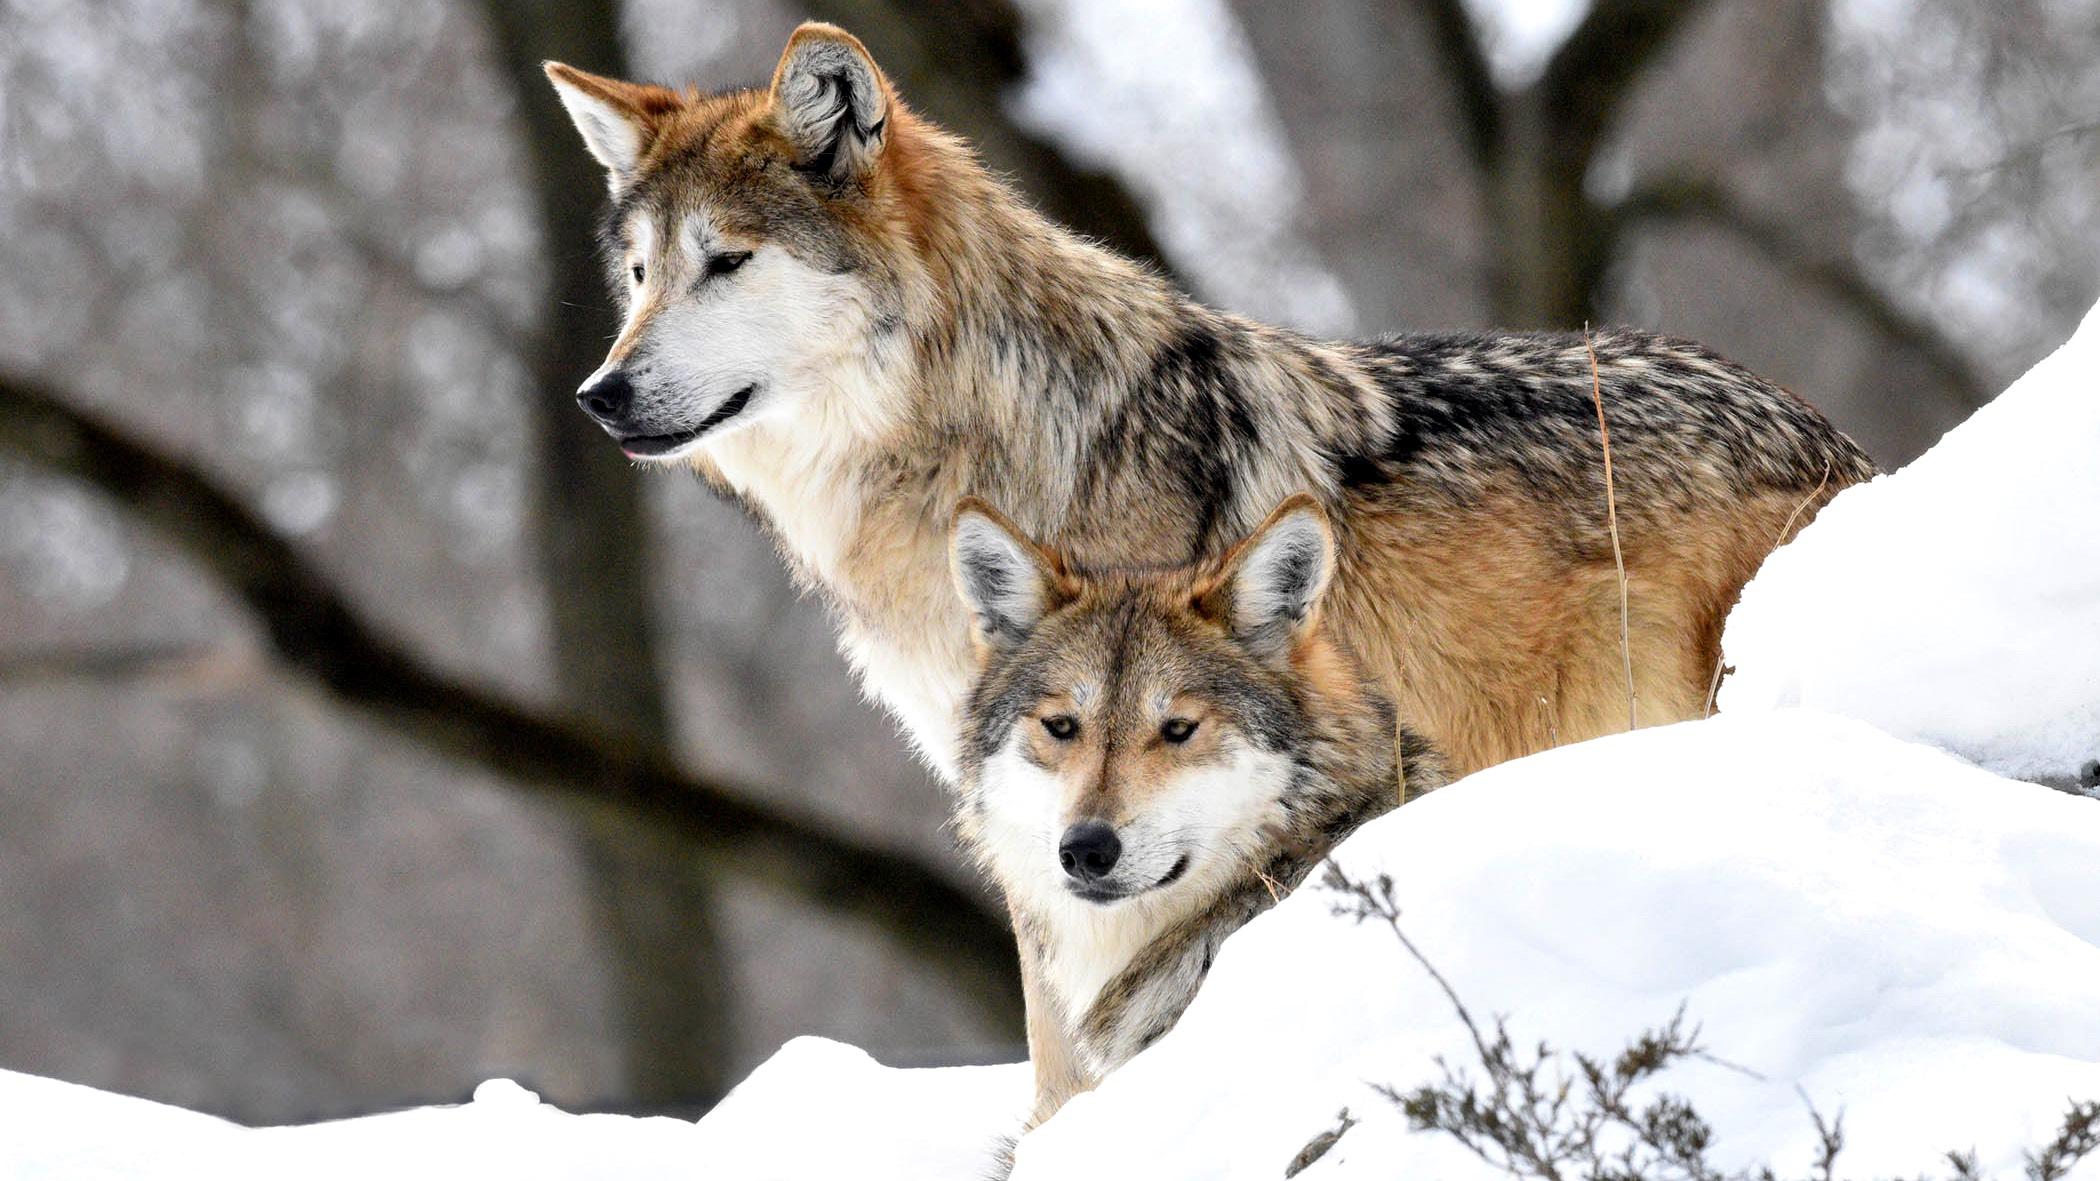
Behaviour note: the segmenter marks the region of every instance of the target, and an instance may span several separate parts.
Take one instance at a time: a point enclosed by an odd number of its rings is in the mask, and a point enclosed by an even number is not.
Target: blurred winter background
[[[1161,262],[1205,299],[1323,333],[1623,322],[1699,338],[1815,401],[1887,466],[1903,463],[2064,336],[2100,290],[2100,8],[2086,0],[1155,0],[632,0],[0,0],[0,1065],[273,1123],[462,1097],[483,1077],[513,1075],[569,1108],[696,1110],[794,1033],[828,1033],[901,1065],[1018,1057],[1018,1030],[987,901],[947,843],[940,792],[848,682],[819,605],[797,599],[757,530],[689,477],[630,471],[570,402],[614,324],[589,242],[601,181],[537,75],[539,59],[710,87],[762,82],[796,20],[830,18],[860,33],[916,106],[961,130],[1058,217]],[[604,787],[544,756],[550,725],[590,767],[666,766],[649,816],[590,803]],[[666,792],[690,788],[696,801],[743,801],[731,841]],[[913,906],[971,909],[955,932],[917,939]]]

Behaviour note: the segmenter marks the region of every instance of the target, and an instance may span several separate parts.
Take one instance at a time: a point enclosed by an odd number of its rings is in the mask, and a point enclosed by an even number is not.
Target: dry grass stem
[[[1629,589],[1617,521],[1611,447],[1602,400],[1598,362],[1588,325],[1584,324],[1584,337],[1592,374],[1592,392],[1600,429],[1607,505],[1607,517],[1617,577],[1620,604],[1621,644],[1627,695],[1629,730],[1637,728],[1637,709],[1630,649],[1630,606]]]
[[[1704,704],[1703,718],[1711,718],[1717,702],[1718,687],[1727,667],[1724,658],[1717,659],[1710,681]]]
[[[1782,526],[1775,543],[1775,547],[1786,544],[1794,526],[1808,506],[1816,500],[1827,486],[1832,470],[1831,466],[1827,461],[1822,475],[1814,489],[1796,505]]]

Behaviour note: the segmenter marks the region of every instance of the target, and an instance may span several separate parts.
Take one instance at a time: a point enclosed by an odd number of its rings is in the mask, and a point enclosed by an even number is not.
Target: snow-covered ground
[[[570,1114],[540,1103],[532,1093],[501,1079],[482,1084],[471,1103],[294,1127],[248,1129],[207,1115],[46,1079],[0,1071],[0,1177],[12,1181],[130,1181],[134,1179],[204,1177],[249,1181],[295,1177],[325,1181],[394,1177],[497,1177],[535,1181],[612,1177],[713,1176],[702,1167],[702,1129],[677,1119]]]
[[[1695,1060],[1662,1078],[1715,1124],[1715,1163],[1805,1175],[1815,1140],[1807,1105],[1845,1118],[1845,1177],[1945,1175],[1944,1152],[1974,1150],[1987,1175],[2016,1175],[2021,1151],[2048,1139],[2070,1099],[2100,1099],[2100,802],[2004,776],[2075,781],[2100,745],[2100,309],[2069,344],[1907,470],[1844,493],[1761,573],[1730,623],[1724,716],[1559,749],[1483,772],[1365,827],[1337,856],[1352,876],[1391,875],[1403,908],[1401,927],[1478,1015],[1506,1015],[1515,1038],[1608,1056],[1683,1007],[1710,1052],[1753,1073]],[[293,1176],[460,1173],[537,1177],[982,1178],[1028,1099],[1026,1066],[899,1071],[835,1042],[793,1041],[700,1122],[560,1114],[509,1083],[488,1083],[472,1103],[307,1127],[259,1130],[47,1080],[0,1073],[0,1177]],[[1356,1122],[1301,1177],[1493,1176],[1447,1137],[1413,1132],[1376,1084],[1407,1089],[1472,1056],[1451,1004],[1384,926],[1335,915],[1333,893],[1310,885],[1232,938],[1179,1027],[1017,1145],[1015,1178],[1274,1178],[1346,1108]],[[2100,1180],[2100,1159],[2072,1176]]]

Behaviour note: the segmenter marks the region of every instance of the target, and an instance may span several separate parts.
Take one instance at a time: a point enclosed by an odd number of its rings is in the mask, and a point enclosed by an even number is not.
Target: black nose
[[[580,389],[577,395],[578,405],[602,426],[614,426],[625,422],[634,400],[633,387],[625,371],[613,370]]]
[[[1113,828],[1099,821],[1087,821],[1074,825],[1064,834],[1059,847],[1059,863],[1067,874],[1080,882],[1091,883],[1107,877],[1113,870],[1120,856],[1121,844]]]

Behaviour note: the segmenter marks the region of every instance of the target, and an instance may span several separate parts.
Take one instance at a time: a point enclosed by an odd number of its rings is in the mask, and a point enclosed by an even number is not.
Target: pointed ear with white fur
[[[796,149],[796,168],[834,189],[841,189],[870,175],[886,141],[892,102],[890,85],[862,43],[844,30],[818,22],[806,22],[794,31],[773,76],[772,91],[781,128]]]
[[[616,194],[631,181],[663,118],[679,109],[685,100],[679,93],[663,86],[633,83],[587,73],[558,62],[547,62],[543,67],[593,157],[607,168],[611,187]]]
[[[1204,603],[1228,625],[1236,637],[1259,655],[1272,658],[1288,651],[1292,641],[1313,624],[1334,570],[1334,543],[1324,511],[1311,496],[1301,493],[1284,500],[1252,534],[1227,555]]]
[[[974,634],[993,651],[1008,651],[1024,642],[1043,617],[1064,599],[1058,561],[1017,529],[1012,522],[980,499],[967,498],[959,505],[951,530],[951,571],[960,597],[972,614]]]

